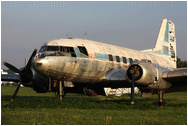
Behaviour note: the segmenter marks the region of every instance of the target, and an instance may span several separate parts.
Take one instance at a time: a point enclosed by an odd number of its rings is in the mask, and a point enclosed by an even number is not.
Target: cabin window
[[[129,58],[130,64],[133,62],[132,58]]]
[[[78,47],[78,48],[80,52],[81,57],[88,57],[88,53],[85,47],[79,46]]]
[[[113,57],[110,53],[109,56],[109,61],[113,61]]]
[[[119,62],[120,62],[120,60],[119,56],[116,56],[116,61]]]
[[[123,59],[123,63],[127,64],[127,60],[126,57],[122,57]]]

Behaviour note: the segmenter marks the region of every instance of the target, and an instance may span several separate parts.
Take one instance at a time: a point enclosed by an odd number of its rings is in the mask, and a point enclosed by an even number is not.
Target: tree
[[[185,60],[186,61],[181,61],[181,58],[177,58],[177,68],[183,68],[187,67],[187,61]]]

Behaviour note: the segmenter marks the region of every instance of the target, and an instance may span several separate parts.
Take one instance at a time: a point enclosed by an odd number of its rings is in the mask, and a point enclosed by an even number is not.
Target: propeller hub
[[[20,74],[20,78],[23,83],[30,83],[28,82],[32,81],[33,75],[32,71],[29,69],[24,68],[21,72]]]
[[[134,79],[133,78],[133,76],[135,81],[140,79],[141,78],[143,74],[143,70],[142,69],[139,65],[135,64],[136,65],[132,65],[128,68],[127,73],[127,75],[130,80]]]

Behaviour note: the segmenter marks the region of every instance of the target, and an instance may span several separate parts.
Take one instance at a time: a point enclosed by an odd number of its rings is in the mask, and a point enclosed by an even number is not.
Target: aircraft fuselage
[[[55,40],[45,43],[41,48],[41,49],[34,59],[34,66],[35,70],[46,77],[50,77],[55,80],[69,81],[73,82],[82,83],[87,83],[92,84],[97,83],[104,79],[108,71],[119,68],[126,70],[128,65],[136,60],[146,59],[151,61],[154,64],[162,66],[165,68],[173,68],[174,66],[167,61],[166,56],[162,57],[158,57],[157,54],[150,54],[139,51],[134,50],[116,46],[97,42],[88,40],[76,39],[58,39],[60,40]]]

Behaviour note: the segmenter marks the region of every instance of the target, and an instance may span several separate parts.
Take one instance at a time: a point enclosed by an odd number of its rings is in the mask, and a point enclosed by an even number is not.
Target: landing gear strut
[[[162,106],[166,106],[167,105],[165,101],[164,102],[163,98],[165,91],[157,91],[158,97],[158,101],[153,103],[155,105]]]
[[[56,97],[61,100],[63,99],[63,98],[66,94],[66,92],[64,88],[64,83],[62,81],[58,81],[54,83],[58,83],[56,84],[58,87],[57,93],[55,93]]]
[[[61,101],[63,97],[62,97],[64,92],[62,84],[62,81],[60,81],[59,84],[59,98]]]

